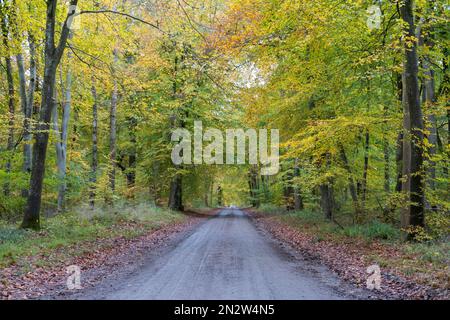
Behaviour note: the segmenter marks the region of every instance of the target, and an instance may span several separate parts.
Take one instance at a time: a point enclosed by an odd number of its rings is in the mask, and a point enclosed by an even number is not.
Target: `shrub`
[[[374,221],[367,224],[361,225],[357,225],[346,227],[340,231],[345,235],[351,237],[362,237],[368,239],[383,239],[387,240],[398,239],[400,236],[400,232],[393,226],[389,224],[383,223],[378,221]]]

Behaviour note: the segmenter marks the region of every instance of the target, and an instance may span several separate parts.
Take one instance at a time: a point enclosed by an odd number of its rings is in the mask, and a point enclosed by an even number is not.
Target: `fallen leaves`
[[[360,239],[341,239],[337,240],[330,237],[319,239],[313,234],[282,222],[273,216],[263,216],[251,211],[246,210],[255,219],[256,223],[271,233],[277,238],[291,245],[306,257],[318,260],[335,272],[343,279],[360,287],[365,287],[367,278],[366,268],[370,265],[379,262],[373,257],[384,258],[388,261],[398,260],[403,258],[410,262],[412,257],[408,257],[405,253],[394,245],[389,245],[375,241],[368,243]],[[449,283],[436,286],[436,279],[426,279],[427,284],[423,284],[420,278],[423,273],[414,273],[408,276],[401,273],[396,266],[380,265],[382,279],[380,292],[373,292],[378,298],[397,299],[450,299]],[[443,279],[448,279],[448,270],[442,275]],[[432,278],[438,276],[435,272],[427,276]]]
[[[159,226],[150,230],[134,223],[124,222],[113,228],[121,228],[125,235],[108,238],[99,237],[95,240],[83,241],[67,246],[57,246],[49,253],[43,253],[22,258],[20,262],[0,270],[0,299],[35,299],[41,296],[53,296],[67,291],[66,284],[67,277],[66,267],[70,265],[79,265],[84,275],[88,270],[96,270],[87,278],[83,278],[82,287],[91,286],[122,265],[130,263],[133,259],[143,255],[148,250],[163,243],[171,235],[182,231],[200,221],[199,217],[188,216],[184,221]]]

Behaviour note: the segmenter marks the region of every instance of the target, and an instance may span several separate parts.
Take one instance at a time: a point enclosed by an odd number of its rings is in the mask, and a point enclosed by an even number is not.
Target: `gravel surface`
[[[352,287],[338,279],[336,275],[323,266],[302,258],[286,244],[276,240],[261,229],[257,228],[251,219],[243,211],[236,209],[224,209],[194,229],[172,239],[157,250],[149,252],[144,262],[133,268],[115,272],[93,287],[65,296],[70,299],[345,299],[370,298],[370,292]]]

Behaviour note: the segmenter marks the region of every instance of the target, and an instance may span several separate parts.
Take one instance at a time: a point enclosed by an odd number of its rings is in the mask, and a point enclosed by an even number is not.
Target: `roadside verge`
[[[424,271],[406,275],[402,270],[403,265],[418,263],[419,257],[411,253],[405,253],[404,248],[397,243],[388,243],[376,240],[370,241],[355,237],[348,237],[331,234],[324,236],[316,233],[306,225],[302,225],[296,218],[287,219],[281,214],[268,214],[259,212],[252,209],[244,210],[252,217],[257,225],[270,233],[277,239],[287,243],[304,256],[323,264],[333,271],[342,279],[362,288],[366,286],[368,276],[367,267],[375,264],[380,266],[381,272],[381,290],[374,290],[374,295],[381,299],[441,299],[446,300],[450,298],[450,292],[448,286],[448,267],[443,266],[439,273],[430,271],[438,268],[435,266],[431,267],[428,273]]]
[[[146,219],[124,219],[118,218],[107,223],[97,221],[93,219],[84,222],[91,231],[73,235],[59,235],[52,233],[52,227],[45,228],[39,233],[28,235],[15,246],[8,243],[0,243],[1,246],[11,245],[11,257],[5,256],[0,260],[3,264],[0,268],[0,299],[35,299],[40,297],[49,298],[66,295],[75,291],[68,289],[66,284],[68,276],[67,267],[72,265],[79,266],[81,273],[81,282],[82,290],[90,287],[112,274],[116,270],[132,264],[138,264],[140,259],[145,257],[146,253],[162,245],[177,234],[187,231],[214,213],[214,209],[199,211],[190,210],[185,213],[170,212],[146,214]],[[41,241],[42,246],[27,246],[27,241]],[[92,227],[98,223],[102,226]],[[77,229],[69,227],[68,231]],[[66,221],[64,225],[71,224]],[[77,217],[77,227],[79,222]]]

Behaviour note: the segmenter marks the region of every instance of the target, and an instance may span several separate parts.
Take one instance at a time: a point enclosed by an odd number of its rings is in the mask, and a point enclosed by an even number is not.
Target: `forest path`
[[[297,257],[288,249],[257,228],[249,217],[240,209],[225,209],[199,226],[191,233],[172,246],[164,253],[149,261],[126,276],[106,280],[98,285],[78,294],[76,298],[83,299],[349,299],[347,295],[339,292],[344,291],[335,275],[322,266],[312,266],[312,262]]]

